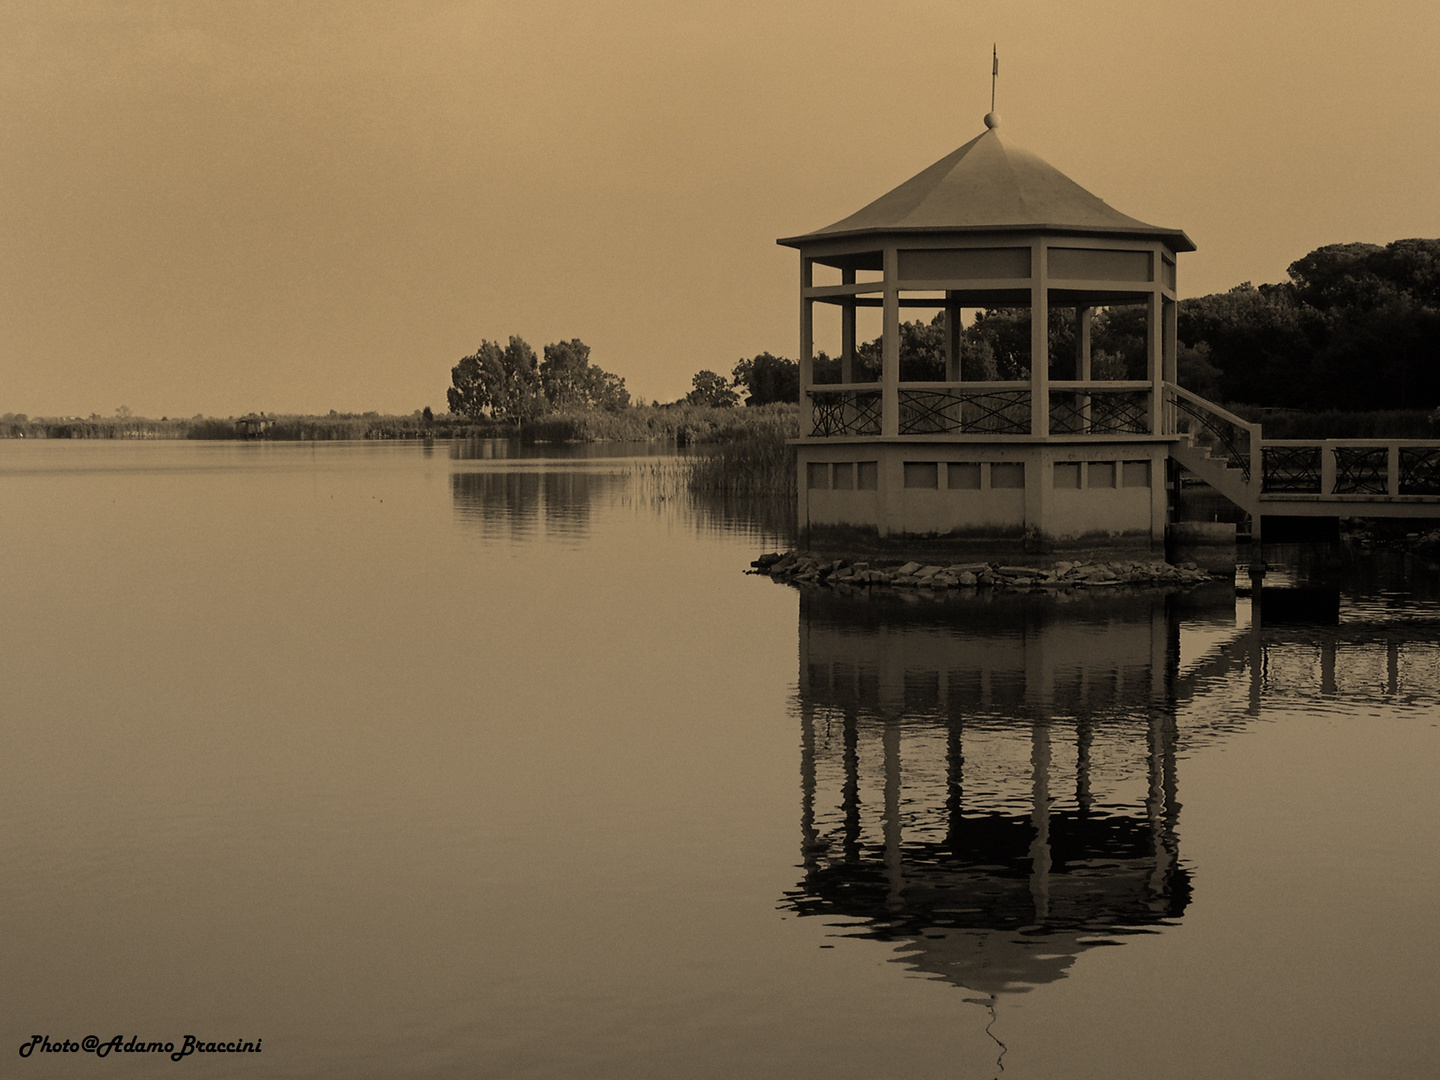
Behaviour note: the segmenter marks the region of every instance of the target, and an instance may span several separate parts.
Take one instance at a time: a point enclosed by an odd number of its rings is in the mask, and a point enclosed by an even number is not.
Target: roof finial
[[[998,79],[998,53],[997,46],[992,43],[992,93],[991,110],[984,118],[984,122],[987,128],[992,130],[998,128],[1001,119],[995,109],[996,83]]]

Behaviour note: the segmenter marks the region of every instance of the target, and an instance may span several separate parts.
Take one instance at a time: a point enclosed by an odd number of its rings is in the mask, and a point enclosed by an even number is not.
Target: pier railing
[[[1440,440],[1263,440],[1262,493],[1328,496],[1440,496]]]

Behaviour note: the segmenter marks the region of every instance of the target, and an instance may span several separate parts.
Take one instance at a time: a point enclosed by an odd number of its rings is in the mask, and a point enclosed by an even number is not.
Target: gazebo
[[[990,113],[983,133],[859,211],[822,229],[778,240],[801,255],[799,521],[801,529],[853,529],[878,534],[1024,539],[1031,544],[1127,537],[1149,544],[1163,541],[1166,520],[1165,467],[1175,434],[1165,434],[1165,385],[1176,380],[1176,256],[1196,249],[1184,232],[1150,225],[1122,214],[1001,134],[999,116]],[[964,310],[1029,309],[1029,367],[1000,377],[964,348]],[[1104,379],[1092,377],[1091,324],[1098,308],[1140,304],[1144,312],[1143,369]],[[944,379],[902,380],[901,309],[943,311],[945,366]],[[857,344],[857,317],[881,309],[879,379],[864,379]],[[839,318],[839,371],[818,372],[815,365],[816,315]],[[1056,357],[1051,330],[1057,311],[1073,321],[1074,349]]]

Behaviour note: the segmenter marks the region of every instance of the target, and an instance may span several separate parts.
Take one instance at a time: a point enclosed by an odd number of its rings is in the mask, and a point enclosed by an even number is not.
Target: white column
[[[813,384],[813,301],[807,294],[813,283],[813,264],[811,259],[801,256],[801,288],[799,364],[799,397],[802,416],[806,414],[810,406],[808,394]],[[807,425],[802,424],[802,434],[808,434]]]
[[[848,384],[854,381],[854,363],[856,328],[856,304],[853,296],[842,305],[841,382]],[[856,271],[852,269],[842,271],[842,282],[848,286],[856,283]]]
[[[1162,309],[1163,295],[1157,282],[1148,297],[1146,346],[1147,368],[1152,386],[1150,409],[1150,430],[1152,434],[1162,433],[1163,383],[1163,322]]]
[[[894,247],[885,247],[884,252],[882,374],[882,435],[893,437],[899,435],[899,325],[898,250]]]
[[[1044,240],[1035,240],[1032,249],[1031,297],[1031,374],[1032,412],[1031,435],[1046,437],[1049,433],[1049,383],[1048,370],[1049,358],[1048,325],[1048,273]]]
[[[955,293],[952,289],[946,294],[945,318],[946,381],[957,382],[961,380],[961,356],[962,310],[955,300]]]
[[[1092,377],[1092,338],[1093,308],[1089,306],[1077,306],[1075,328],[1076,356],[1076,379],[1088,382]],[[1091,396],[1087,393],[1080,395],[1078,403],[1081,420],[1081,430],[1086,433],[1090,432],[1091,410]]]
[[[1163,356],[1162,375],[1165,380],[1172,383],[1178,383],[1178,303],[1168,298],[1163,298]]]

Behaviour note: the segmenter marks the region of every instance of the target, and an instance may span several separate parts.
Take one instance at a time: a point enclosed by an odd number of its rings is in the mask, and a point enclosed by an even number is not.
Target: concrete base
[[[910,440],[877,438],[797,440],[798,524],[803,534],[831,528],[872,532],[876,538],[943,538],[954,541],[1003,542],[1039,553],[1070,545],[1093,546],[1122,542],[1158,548],[1163,543],[1166,515],[1164,482],[1168,443],[1164,440],[1098,441],[959,440],[934,437]]]
[[[876,530],[843,526],[814,526],[800,535],[800,547],[811,554],[886,562],[915,560],[942,565],[978,562],[1014,563],[1020,556],[1042,555],[1050,557],[1042,563],[1048,565],[1059,559],[1106,562],[1154,558],[1163,553],[1163,545],[1154,545],[1148,535],[1134,535],[1090,541],[1080,540],[1046,543],[1037,537],[915,536],[893,535],[881,538]]]

